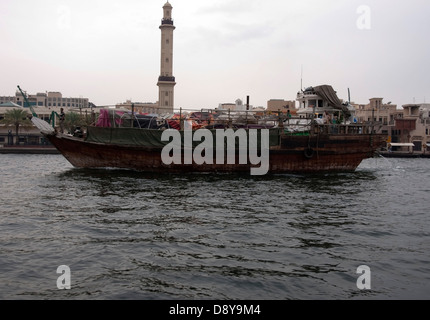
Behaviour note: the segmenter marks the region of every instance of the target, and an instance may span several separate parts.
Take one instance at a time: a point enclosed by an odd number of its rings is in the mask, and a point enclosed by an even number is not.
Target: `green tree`
[[[16,140],[16,144],[19,144],[19,128],[22,127],[27,128],[32,126],[32,122],[28,119],[28,115],[27,110],[21,109],[12,109],[5,112],[4,119],[0,121],[7,126],[15,126]]]

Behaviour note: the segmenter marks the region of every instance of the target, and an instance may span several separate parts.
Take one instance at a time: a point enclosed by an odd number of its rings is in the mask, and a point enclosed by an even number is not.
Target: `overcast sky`
[[[294,100],[301,86],[301,76],[303,68],[303,87],[331,84],[341,99],[347,99],[349,87],[352,101],[365,104],[373,97],[383,97],[384,101],[398,104],[430,102],[430,1],[426,0],[287,0],[171,0],[175,27],[174,44],[175,107],[196,109],[217,107],[219,103],[233,102],[240,97],[244,102],[249,94],[252,106],[266,106],[269,99]],[[0,0],[0,95],[14,95],[17,84],[29,93],[60,91],[66,97],[86,97],[97,105],[111,105],[131,99],[135,102],[156,102],[158,98],[157,80],[160,73],[160,28],[164,0]]]

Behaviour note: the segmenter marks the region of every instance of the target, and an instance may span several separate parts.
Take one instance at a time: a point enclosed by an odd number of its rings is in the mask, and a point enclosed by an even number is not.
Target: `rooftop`
[[[0,107],[8,107],[19,108],[23,108],[17,104],[16,104],[12,102],[8,102],[6,103],[0,104]]]

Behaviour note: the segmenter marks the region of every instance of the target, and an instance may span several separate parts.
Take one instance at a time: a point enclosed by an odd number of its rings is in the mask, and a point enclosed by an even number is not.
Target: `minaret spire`
[[[174,107],[174,86],[176,85],[175,78],[173,75],[173,32],[176,28],[173,23],[172,16],[172,6],[168,1],[163,7],[163,18],[160,26],[161,32],[161,58],[160,75],[157,84],[159,88],[159,107],[161,112],[168,113],[173,113]]]

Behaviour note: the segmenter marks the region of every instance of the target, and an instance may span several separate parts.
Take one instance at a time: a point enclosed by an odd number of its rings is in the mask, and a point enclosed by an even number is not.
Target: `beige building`
[[[47,107],[53,107],[74,108],[84,109],[90,107],[88,98],[79,97],[81,98],[63,98],[61,93],[57,92],[48,92],[47,97]]]
[[[122,103],[116,105],[116,108],[121,109],[125,109],[136,112],[137,113],[160,114],[161,109],[160,110],[158,102],[156,103],[146,102],[148,103],[134,102],[130,101],[132,100],[127,100],[126,102]],[[161,112],[162,115],[164,113],[162,112]]]
[[[44,145],[48,143],[38,128],[33,125],[26,127],[19,127],[19,136],[17,139],[14,126],[7,126],[1,123],[0,124],[0,148],[11,144],[15,146],[18,138],[18,145]],[[86,118],[89,122],[94,121],[97,119],[100,112],[100,108],[75,109],[69,108],[71,109],[64,108],[65,113],[74,112],[80,114],[82,118]],[[39,118],[49,122],[54,113],[59,114],[62,107],[58,106],[56,107],[35,107],[33,108]],[[26,110],[28,115],[30,116],[31,112],[30,108],[25,108],[12,102],[8,102],[0,104],[0,120],[4,119],[6,112],[13,109],[21,109]],[[55,117],[55,123],[58,127],[58,117]]]
[[[369,104],[363,105],[352,104],[356,109],[356,118],[359,123],[370,122],[372,121],[381,123],[385,128],[384,130],[388,130],[388,126],[394,125],[395,118],[399,116],[402,112],[398,110],[396,105],[390,103],[386,104],[383,103],[383,98],[371,98]]]
[[[368,105],[363,105],[353,104],[356,109],[356,117],[359,122],[373,122],[378,127],[380,132],[388,135],[388,144],[392,147],[392,151],[415,152],[425,152],[430,149],[430,104],[411,104],[403,105],[401,110],[395,105],[390,103],[384,104],[382,98],[371,98]]]
[[[223,103],[219,104],[218,109],[218,110],[231,111],[244,112],[242,111],[252,110],[254,106],[250,105],[244,104],[242,100],[240,99],[238,99],[234,102],[236,103]]]
[[[420,152],[425,152],[430,149],[430,105],[426,104],[408,104],[403,106],[403,115],[395,120],[395,124],[392,129],[390,139],[391,145],[399,151]]]
[[[289,110],[291,114],[296,114],[297,111],[296,106],[296,102],[294,101],[287,101],[279,99],[272,99],[267,102],[267,111],[276,113],[277,112],[281,111],[283,113],[287,113]]]
[[[45,93],[29,94],[25,93],[29,102],[32,107],[45,107],[49,108],[53,107],[74,108],[80,108],[82,109],[90,107],[90,103],[88,98],[78,97],[80,98],[67,98],[62,96],[61,92],[47,92]],[[24,98],[20,91],[17,91],[15,96],[0,96],[0,104],[11,102],[23,107],[25,107]]]
[[[20,136],[16,137],[15,126],[7,126],[1,123],[0,124],[0,147],[19,144],[20,145],[36,145],[45,144],[48,142],[43,137],[39,130],[33,125],[26,127],[19,126],[19,135]],[[0,104],[0,120],[4,119],[6,112],[13,109],[21,109],[26,110],[29,116],[31,115],[30,109],[22,107],[12,102],[9,102]],[[38,111],[38,117],[48,121],[52,110],[47,111],[45,107],[33,108]]]
[[[39,118],[49,122],[53,114],[59,113],[62,107],[66,113],[71,112],[75,112],[79,113],[84,117],[85,115],[90,116],[92,111],[98,112],[95,108],[91,108],[92,105],[87,98],[64,98],[60,92],[51,92],[32,94],[23,93],[27,95],[28,101]],[[15,145],[18,138],[18,143],[22,145],[33,145],[46,144],[46,140],[35,126],[23,127],[19,127],[19,137],[15,138],[15,128],[0,123],[0,147],[11,143]],[[30,116],[32,112],[26,104],[22,93],[18,90],[14,96],[0,96],[0,120],[4,119],[5,113],[12,109],[25,109]]]

